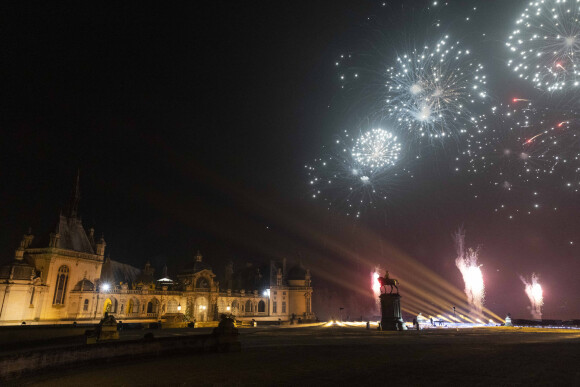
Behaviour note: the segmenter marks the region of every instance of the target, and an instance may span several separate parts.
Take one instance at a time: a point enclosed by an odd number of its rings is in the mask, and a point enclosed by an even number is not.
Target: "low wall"
[[[51,341],[57,343],[61,340],[65,341],[73,337],[81,337],[87,329],[93,329],[95,325],[80,325],[76,326],[68,325],[66,326],[26,326],[0,327],[0,340],[1,346],[0,350],[10,349],[14,347],[17,348],[39,342],[47,343]]]
[[[580,320],[565,320],[567,321],[559,320],[549,320],[545,319],[541,320],[516,319],[515,319],[512,319],[512,325],[516,326],[545,327],[552,327],[575,328],[580,327]]]
[[[192,353],[240,351],[240,344],[236,335],[215,336],[211,335],[192,335],[188,336],[128,341],[119,341],[86,345],[80,345],[64,348],[56,348],[11,354],[0,357],[0,380],[10,380],[29,373],[50,369],[51,370],[87,363],[94,364],[95,363],[147,357],[164,356],[175,354]]]

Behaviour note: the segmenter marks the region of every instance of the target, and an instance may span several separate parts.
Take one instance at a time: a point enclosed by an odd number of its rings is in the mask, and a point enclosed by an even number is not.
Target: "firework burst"
[[[542,307],[544,303],[543,298],[543,291],[541,286],[539,282],[539,277],[534,272],[531,277],[530,281],[527,281],[523,276],[519,276],[525,287],[525,291],[530,301],[530,309],[532,316],[532,318],[536,319],[541,320],[542,316]]]
[[[419,137],[425,136],[439,138],[458,134],[465,131],[465,126],[471,126],[476,119],[470,108],[477,102],[485,101],[487,95],[486,88],[487,78],[483,71],[483,66],[475,61],[469,50],[460,48],[459,42],[449,43],[447,35],[432,48],[426,46],[421,50],[415,50],[407,54],[398,56],[396,66],[386,69],[386,94],[384,101],[383,113],[405,126],[415,135]]]
[[[460,228],[454,236],[457,255],[455,262],[463,277],[465,285],[465,293],[472,312],[476,317],[482,316],[483,306],[485,294],[483,277],[478,260],[478,250],[468,249],[466,252],[464,243],[465,237],[464,231]]]
[[[508,62],[508,66],[521,78],[530,81],[539,89],[552,92],[566,90],[577,87],[579,83],[580,67],[580,0],[543,0],[539,1],[532,1],[516,21],[516,28],[508,38],[506,44],[513,56]]]
[[[380,303],[379,297],[381,293],[381,285],[379,281],[380,273],[380,267],[378,266],[372,271],[371,276],[371,286],[373,293],[375,301],[375,311],[379,311],[379,301]]]
[[[310,185],[313,190],[312,197],[325,201],[329,209],[334,208],[344,210],[348,216],[359,217],[365,209],[376,208],[378,204],[387,200],[391,184],[395,179],[410,172],[398,165],[400,155],[401,145],[397,141],[396,137],[389,132],[381,129],[373,129],[355,138],[345,131],[343,135],[336,139],[332,147],[328,148],[324,157],[316,159],[314,163],[306,166]]]
[[[356,141],[352,151],[352,155],[355,161],[363,167],[373,170],[380,169],[385,167],[394,165],[398,159],[401,147],[397,141],[397,137],[391,133],[382,129],[374,129],[361,135]]]

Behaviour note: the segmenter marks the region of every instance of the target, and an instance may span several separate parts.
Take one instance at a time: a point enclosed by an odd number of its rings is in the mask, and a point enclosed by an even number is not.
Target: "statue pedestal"
[[[117,340],[119,339],[119,332],[118,332],[116,323],[113,325],[109,324],[107,325],[103,324],[100,331],[98,338],[98,341]]]
[[[114,316],[110,315],[106,313],[104,318],[100,322],[96,328],[97,337],[97,341],[115,340],[119,340],[119,333],[117,329],[117,322]]]
[[[401,296],[398,294],[390,294],[384,293],[379,296],[380,300],[382,317],[381,322],[381,329],[384,330],[396,331],[399,330],[405,330],[406,328],[402,319],[400,303]]]
[[[513,327],[513,323],[512,322],[511,317],[508,313],[508,315],[505,319],[505,326]]]

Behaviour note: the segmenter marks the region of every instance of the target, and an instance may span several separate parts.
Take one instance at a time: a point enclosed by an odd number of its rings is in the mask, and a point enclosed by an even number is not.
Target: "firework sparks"
[[[469,50],[461,49],[458,42],[450,43],[446,35],[433,49],[426,46],[421,50],[416,50],[398,57],[396,66],[387,69],[385,108],[387,115],[392,117],[418,136],[443,137],[457,134],[462,131],[462,125],[474,121],[470,108],[477,100],[483,101],[487,95],[485,87],[487,82],[486,76],[483,72],[483,66],[474,60]]]
[[[533,273],[529,282],[522,276],[519,276],[525,287],[525,291],[530,301],[530,309],[532,316],[532,318],[540,320],[542,319],[543,294],[542,288],[539,282],[539,276]]]
[[[459,163],[455,168],[457,172],[478,175],[477,179],[470,180],[470,186],[474,193],[474,198],[480,198],[492,195],[497,201],[493,207],[495,212],[512,220],[520,215],[530,215],[541,212],[542,208],[557,211],[558,205],[552,202],[550,193],[558,191],[571,192],[579,192],[580,154],[578,147],[580,136],[580,118],[578,112],[568,109],[535,106],[531,101],[523,104],[492,106],[491,113],[478,116],[477,132],[465,136],[465,146],[460,156],[455,159]]]
[[[460,228],[454,236],[455,244],[457,253],[457,257],[455,262],[463,277],[465,285],[465,293],[472,312],[475,316],[482,316],[483,305],[485,297],[483,276],[478,261],[478,250],[468,249],[466,252],[464,243],[465,237],[464,231]]]
[[[375,301],[375,311],[379,312],[380,306],[380,302],[379,297],[381,293],[381,285],[378,279],[379,279],[380,275],[380,268],[378,265],[371,274],[371,285]]]
[[[580,55],[580,0],[565,1],[560,0],[531,1],[516,23],[516,28],[508,38],[506,44],[513,56],[508,62],[508,66],[521,78],[531,81],[537,88],[552,92],[572,88],[579,85]]]
[[[377,299],[380,295],[380,291],[381,287],[379,280],[380,274],[379,275],[380,268],[376,267],[374,271],[371,274],[371,280],[372,288],[373,292]]]
[[[329,209],[334,208],[345,210],[348,216],[360,217],[363,211],[368,208],[377,208],[377,203],[387,200],[390,184],[399,177],[409,174],[409,170],[402,168],[396,168],[400,153],[401,146],[390,132],[380,129],[374,129],[354,138],[346,131],[342,137],[336,139],[332,147],[328,151],[326,156],[315,160],[314,164],[305,166],[309,177],[310,185],[313,190],[312,198],[320,198],[327,203]]]
[[[372,170],[379,169],[388,166],[394,165],[398,159],[401,148],[400,144],[396,142],[398,138],[391,133],[382,129],[374,129],[363,134],[357,139],[352,151],[353,159],[361,165]]]

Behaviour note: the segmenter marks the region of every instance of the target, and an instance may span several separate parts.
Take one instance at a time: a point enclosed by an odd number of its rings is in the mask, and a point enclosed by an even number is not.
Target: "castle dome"
[[[94,291],[95,287],[93,283],[89,280],[85,278],[77,283],[74,288],[73,291]]]

